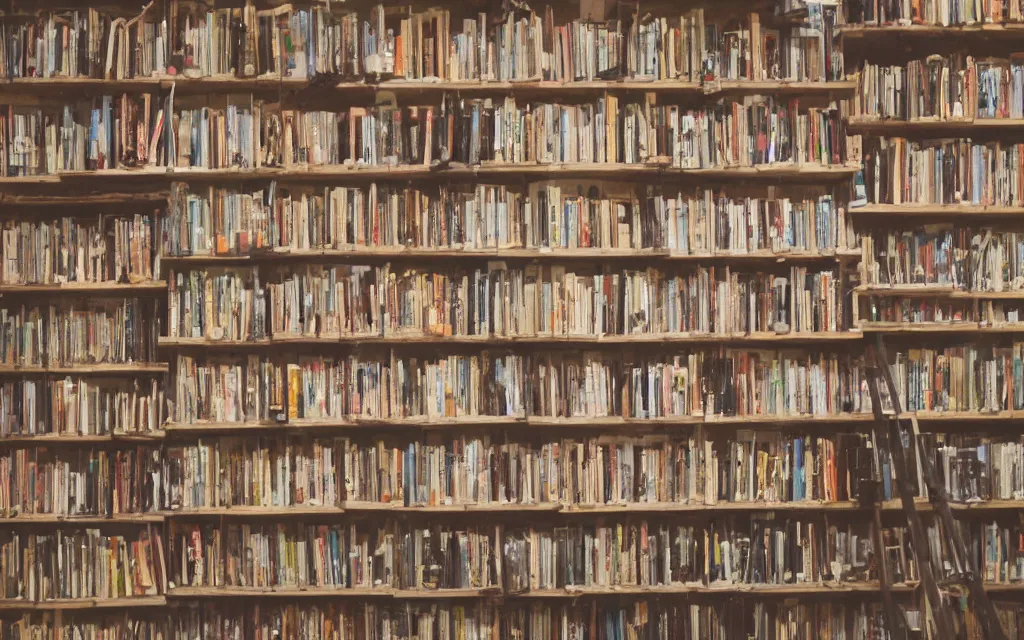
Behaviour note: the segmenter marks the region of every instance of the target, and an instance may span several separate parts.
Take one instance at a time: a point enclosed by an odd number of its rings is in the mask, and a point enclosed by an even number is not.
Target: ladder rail
[[[884,543],[882,532],[881,512],[878,503],[873,506],[875,534],[875,544],[877,549],[880,587],[882,593],[883,605],[888,623],[890,637],[894,640],[907,640],[911,637],[905,616],[896,607],[893,597],[891,581],[887,564],[884,553]],[[881,404],[877,384],[868,383],[873,407],[878,407],[875,413],[876,422],[884,422],[884,416],[879,417]],[[880,441],[879,424],[871,426],[875,445],[876,468],[880,475],[882,467],[879,463],[877,447]]]
[[[890,422],[890,449],[894,454],[898,453],[902,460],[893,462],[902,478],[898,478],[902,503],[913,535],[915,528],[920,529],[921,519],[914,504],[914,497],[909,483],[906,479],[909,468],[908,463],[913,463],[915,470],[919,462],[922,466],[924,480],[928,490],[930,502],[938,514],[951,546],[961,562],[967,562],[967,572],[959,575],[978,611],[977,617],[988,640],[1006,640],[1005,632],[999,623],[997,613],[982,584],[975,559],[967,550],[966,544],[949,507],[948,494],[938,478],[932,459],[928,456],[921,456],[919,460],[916,451],[918,443],[914,441],[909,448],[910,460],[906,460],[900,423],[904,419],[896,386],[889,367],[883,338],[879,334],[875,348],[869,346],[869,355],[874,359],[876,372],[880,372],[888,390],[894,413],[893,418]],[[934,594],[939,596],[938,585],[931,574],[930,549],[926,544],[920,549],[929,561],[927,566],[920,552],[915,548],[922,580],[927,569],[930,584],[925,587],[931,603]],[[938,612],[944,612],[947,619],[951,619],[947,608],[932,602],[932,609]],[[912,435],[917,432],[916,416],[910,418]],[[876,419],[882,413],[881,406],[872,404]],[[873,377],[869,377],[869,387],[877,382]],[[915,546],[919,545],[918,537],[914,534],[913,539]],[[895,447],[891,442],[894,437],[899,441]],[[951,625],[950,635],[942,636],[953,638]]]

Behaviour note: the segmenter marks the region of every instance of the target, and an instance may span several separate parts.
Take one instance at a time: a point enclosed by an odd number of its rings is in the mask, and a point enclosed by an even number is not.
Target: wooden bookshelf
[[[709,168],[677,168],[660,159],[644,163],[537,163],[507,164],[484,161],[480,164],[361,165],[350,161],[338,165],[295,165],[251,168],[260,162],[252,149],[239,152],[243,159],[232,158],[232,165],[248,162],[249,168],[202,169],[154,166],[164,160],[153,160],[154,167],[113,168],[98,171],[62,171],[55,175],[0,177],[0,208],[19,222],[41,213],[49,215],[51,212],[43,207],[60,207],[59,213],[90,207],[107,215],[107,207],[153,217],[152,278],[167,277],[169,271],[214,266],[262,266],[253,273],[263,285],[273,279],[265,280],[262,265],[281,269],[291,266],[327,263],[380,265],[392,261],[431,266],[439,262],[475,261],[477,267],[485,261],[520,261],[545,265],[584,264],[587,268],[604,269],[605,265],[638,270],[648,267],[682,270],[709,263],[725,271],[736,265],[748,271],[761,271],[784,280],[778,273],[792,265],[807,265],[810,277],[828,279],[824,272],[834,275],[840,295],[847,293],[855,264],[862,259],[862,250],[845,246],[859,244],[850,240],[839,213],[841,207],[850,216],[929,216],[932,214],[973,215],[971,208],[902,207],[898,209],[872,205],[850,210],[846,193],[851,179],[863,169],[860,162],[847,160],[841,148],[851,150],[857,145],[831,141],[830,135],[844,133],[842,124],[848,125],[850,133],[863,132],[865,135],[877,132],[895,133],[991,130],[993,133],[1024,129],[1024,120],[927,123],[878,122],[857,117],[840,124],[840,114],[850,110],[839,103],[858,92],[856,77],[833,82],[718,80],[708,82],[673,81],[597,80],[565,83],[537,80],[507,82],[383,79],[379,73],[364,73],[364,79],[354,80],[339,75],[308,79],[281,76],[233,77],[230,74],[203,78],[157,75],[123,80],[98,79],[85,77],[10,78],[0,81],[0,94],[6,97],[6,105],[50,106],[88,100],[109,94],[162,93],[189,98],[176,104],[173,114],[169,113],[164,132],[154,135],[150,151],[155,155],[158,142],[167,146],[174,137],[168,134],[172,123],[177,124],[178,109],[192,109],[191,103],[207,106],[229,97],[249,94],[250,106],[259,102],[281,108],[319,109],[319,105],[347,105],[334,110],[339,111],[346,106],[440,104],[442,93],[466,100],[500,101],[507,96],[520,100],[584,103],[606,95],[629,95],[630,105],[641,102],[649,95],[657,107],[673,104],[685,110],[687,105],[713,105],[718,99],[742,101],[750,96],[777,96],[778,102],[767,110],[786,103],[795,122],[806,117],[810,129],[823,128],[818,139],[804,143],[833,149],[827,154],[808,153],[794,156],[832,158],[837,164],[775,162],[756,166],[718,166]],[[502,503],[456,503],[406,506],[400,502],[345,501],[334,498],[345,495],[343,467],[351,462],[337,459],[339,450],[335,443],[330,469],[327,469],[326,455],[318,460],[322,467],[313,471],[310,461],[314,455],[302,448],[308,445],[311,452],[322,445],[317,435],[374,439],[394,438],[404,444],[429,442],[443,431],[471,434],[474,430],[495,430],[486,436],[496,442],[498,430],[504,430],[506,440],[532,442],[538,436],[573,431],[572,438],[628,436],[636,442],[645,435],[662,436],[658,431],[683,433],[687,430],[708,434],[707,442],[712,443],[724,466],[728,449],[721,444],[741,439],[734,435],[736,430],[773,429],[777,435],[829,436],[833,444],[840,440],[831,436],[848,433],[867,433],[875,423],[871,413],[843,413],[834,415],[810,415],[811,414],[741,415],[682,415],[656,418],[627,418],[618,416],[547,417],[522,415],[522,407],[535,406],[527,401],[518,405],[519,411],[509,410],[512,416],[467,415],[456,417],[367,418],[352,414],[337,419],[284,419],[295,408],[294,394],[308,393],[288,387],[268,403],[268,396],[279,393],[277,374],[269,365],[266,370],[257,368],[263,366],[262,354],[269,353],[267,360],[287,360],[286,364],[296,363],[287,359],[301,353],[333,354],[329,347],[356,351],[362,348],[422,347],[422,351],[441,356],[447,349],[458,349],[455,353],[478,353],[493,348],[521,355],[564,346],[566,352],[609,347],[600,354],[636,348],[670,355],[696,351],[686,345],[705,345],[704,352],[725,351],[725,346],[742,353],[761,351],[804,352],[829,355],[821,359],[839,369],[835,355],[856,358],[864,350],[866,332],[885,330],[870,323],[837,332],[500,336],[384,335],[312,335],[280,336],[254,341],[159,337],[156,346],[165,350],[159,356],[169,362],[71,364],[66,366],[0,366],[0,376],[44,377],[48,383],[61,377],[108,376],[159,386],[162,406],[178,401],[176,393],[192,393],[189,401],[198,404],[207,400],[201,397],[207,391],[199,383],[190,390],[177,378],[183,370],[177,356],[197,356],[196,361],[202,367],[201,356],[210,356],[210,360],[236,361],[244,362],[217,382],[227,388],[226,378],[238,383],[239,393],[232,393],[210,400],[227,404],[229,394],[236,408],[245,407],[241,412],[196,409],[192,414],[164,407],[156,411],[161,429],[139,434],[77,435],[77,434],[0,436],[0,455],[8,450],[5,447],[45,448],[52,446],[123,450],[138,456],[129,463],[138,466],[132,471],[143,476],[144,462],[152,462],[165,476],[181,471],[184,478],[187,455],[196,454],[196,463],[192,469],[207,464],[215,473],[201,485],[203,489],[216,492],[239,476],[231,476],[221,465],[221,449],[216,449],[216,460],[201,459],[206,454],[199,446],[217,439],[217,446],[224,444],[224,461],[241,460],[254,466],[266,464],[267,474],[275,479],[247,494],[240,488],[236,492],[242,496],[212,500],[184,498],[186,480],[180,480],[177,505],[228,502],[275,502],[276,505],[172,509],[170,497],[164,500],[164,511],[113,516],[60,516],[51,514],[14,514],[0,518],[0,527],[50,532],[73,528],[145,527],[145,531],[158,532],[162,536],[164,554],[161,554],[158,567],[166,562],[164,582],[173,584],[163,596],[108,599],[84,598],[51,602],[0,601],[0,610],[91,610],[91,609],[163,608],[171,619],[182,616],[186,606],[231,606],[251,617],[251,604],[263,599],[276,601],[274,604],[339,599],[352,604],[397,602],[402,605],[444,606],[443,600],[554,601],[560,604],[577,599],[626,596],[675,599],[682,603],[689,596],[700,596],[710,603],[748,596],[750,598],[778,598],[794,602],[813,601],[816,597],[876,600],[881,587],[876,583],[807,583],[807,584],[680,584],[654,587],[604,587],[554,589],[507,594],[501,587],[429,590],[380,587],[380,588],[341,588],[341,587],[206,587],[188,585],[190,578],[175,575],[198,557],[200,562],[225,562],[224,556],[201,558],[208,532],[223,530],[228,541],[228,528],[236,525],[254,528],[281,525],[281,537],[285,531],[328,522],[337,531],[351,522],[375,525],[426,523],[424,526],[465,527],[465,522],[498,531],[503,526],[520,526],[524,521],[541,527],[612,522],[618,515],[632,523],[648,517],[672,522],[723,517],[742,521],[746,517],[818,522],[819,518],[858,522],[867,519],[867,511],[853,501],[822,502],[823,501],[761,502],[715,502],[713,503],[630,502],[629,504]],[[216,230],[218,255],[164,256],[173,242],[164,236],[167,227],[161,226],[163,210],[168,217],[175,205],[182,206],[177,185],[171,183],[185,183],[196,188],[189,191],[200,200],[199,206],[217,205],[212,195],[203,201],[201,189],[237,188],[240,201],[246,194],[242,184],[265,189],[273,180],[285,185],[279,189],[295,193],[302,190],[291,190],[292,185],[363,186],[376,181],[394,184],[451,184],[498,183],[518,187],[530,182],[561,179],[629,185],[631,198],[644,198],[644,190],[655,185],[678,185],[678,192],[692,194],[696,185],[732,195],[734,190],[747,197],[747,191],[759,190],[759,195],[750,198],[777,200],[792,197],[793,213],[807,218],[802,235],[823,239],[756,244],[754,246],[843,246],[840,249],[682,254],[663,249],[544,249],[545,248],[505,247],[488,249],[373,247],[354,246],[337,249],[254,251],[251,255],[225,255],[228,246],[266,246],[274,242],[262,237],[256,242],[254,227],[231,225],[215,215],[211,224]],[[152,299],[168,294],[169,283],[163,279],[125,284],[119,282],[52,284],[52,285],[0,285],[0,294],[23,295],[44,299],[61,296],[62,300],[74,300],[73,296],[115,298],[148,295],[156,310],[152,317],[131,318],[145,328],[159,327],[160,331],[139,332],[147,336],[168,332],[168,310]],[[942,412],[916,415],[924,430],[983,424],[1002,428],[1024,418],[1024,410],[992,413],[963,412],[944,414]],[[936,29],[933,28],[841,28],[839,31],[847,39],[872,40],[876,33],[885,38],[900,33],[922,34],[929,37],[955,36],[960,33],[1024,35],[1024,26]],[[936,295],[977,299],[1024,299],[1024,291],[987,295],[955,291],[950,287],[909,288],[859,287],[855,291],[858,295]],[[622,234],[646,238],[636,244],[669,244],[664,238],[647,241],[648,230],[654,238],[664,235],[668,222],[651,222],[637,213],[635,223],[631,218],[611,218],[615,245],[630,244],[633,240],[623,243]],[[277,484],[289,472],[298,475],[299,462],[310,465],[310,473],[319,473],[321,483],[328,484],[327,473],[339,485],[323,492],[331,496],[323,499],[326,504],[310,504],[310,492],[299,480],[288,479],[296,485],[291,495]],[[1000,500],[954,505],[953,510],[961,518],[975,513],[1010,512],[1024,508],[1024,501]],[[223,415],[278,416],[280,420],[180,423],[166,416]],[[806,11],[771,19],[767,14],[762,18],[764,28],[772,31],[778,45],[781,31],[789,26],[804,25]],[[344,129],[339,125],[333,136],[351,135],[349,142],[356,149],[356,137],[377,136],[380,133],[354,133],[356,119],[350,111]],[[145,165],[140,150],[146,141],[134,148],[138,156],[129,159],[104,158],[108,166]],[[828,70],[801,68],[797,73],[807,77],[844,77],[842,68]],[[230,443],[257,444],[250,460],[246,456],[231,457]],[[1013,216],[1024,213],[1024,208],[982,208],[980,214]],[[888,501],[881,505],[885,518],[895,521],[895,515],[903,509],[898,501]],[[203,240],[179,245],[200,244],[211,237],[202,223],[180,226],[188,231],[198,230]],[[313,235],[326,233],[323,228],[314,230],[312,224],[302,232],[310,236],[308,244],[301,238],[291,243],[300,246],[317,242]],[[181,532],[186,530],[195,537],[185,543],[198,545],[192,558],[180,555],[186,553]],[[456,226],[470,226],[467,221],[440,223],[439,238]],[[761,78],[766,75],[785,75],[787,71],[729,72]],[[111,461],[109,475],[117,477],[130,464],[118,458],[119,468]],[[902,596],[910,596],[916,588],[915,584],[896,585],[893,590]],[[828,114],[816,123],[795,105]],[[388,23],[405,16],[405,8],[389,7]],[[267,388],[257,391],[250,375],[264,375]],[[692,241],[691,246],[731,246],[726,240],[716,239],[703,244]],[[181,148],[166,164],[188,164],[194,160],[183,159]],[[728,24],[748,22],[747,26],[758,24],[755,19],[736,15]],[[284,0],[268,0],[257,4],[261,7],[285,7]],[[766,227],[779,234],[801,234],[766,222]],[[260,304],[272,305],[269,287],[260,292]],[[232,238],[222,246],[220,242],[229,233],[246,234],[244,239]],[[560,401],[571,404],[572,391],[560,391]],[[85,167],[94,165],[76,158],[73,163],[59,166]],[[504,562],[501,544],[492,547],[498,562]],[[637,145],[635,157],[647,157],[646,145]],[[277,207],[282,201],[269,197],[261,206]],[[249,397],[259,393],[260,398],[252,402],[259,408],[254,412],[249,410]],[[235,123],[228,126],[236,144],[240,135]],[[434,231],[424,218],[415,222],[424,226],[416,231]],[[915,506],[922,511],[930,510],[930,503],[920,499]],[[558,6],[560,24],[562,12],[575,13],[575,7]],[[742,8],[744,14],[763,11],[765,6]],[[833,217],[825,222],[814,218],[829,210]],[[381,157],[424,157],[380,152]],[[417,127],[424,112],[408,117]],[[373,404],[360,389],[364,409]],[[793,369],[811,376],[811,365]],[[722,219],[707,224],[721,232]],[[488,18],[495,18],[495,5],[488,5]],[[191,306],[212,303],[202,295],[202,302],[190,301]],[[926,325],[918,325],[914,333],[928,333]],[[584,152],[554,157],[588,157]],[[846,408],[846,403],[833,404],[831,396],[827,406]],[[156,452],[153,459],[144,461],[144,453]],[[707,213],[709,219],[722,213],[714,209]],[[459,31],[458,20],[451,22],[453,33]],[[632,479],[640,464],[628,468]],[[284,376],[284,387],[292,386],[291,378]],[[277,506],[288,502],[304,503],[298,506]],[[633,227],[633,225],[655,225],[655,229]],[[810,201],[801,193],[815,191]],[[226,542],[222,549],[226,555],[232,545]],[[743,234],[742,228],[731,229],[732,234]],[[817,400],[799,406],[819,406]],[[449,144],[441,144],[446,151],[454,151]],[[412,474],[408,467],[402,467],[402,474]],[[745,50],[751,60],[756,50]],[[778,155],[788,155],[788,151],[773,150]],[[845,314],[845,303],[835,305]],[[846,326],[844,315],[836,325]],[[567,229],[570,222],[555,222]],[[497,532],[492,542],[502,543]],[[474,158],[473,153],[453,157]],[[760,145],[757,134],[749,139]],[[346,13],[352,6],[334,10]],[[204,580],[201,570],[195,584]],[[43,392],[45,402],[53,392]],[[789,316],[785,323],[797,326]],[[349,495],[373,495],[372,491]],[[487,393],[487,390],[474,389],[474,393]],[[666,390],[672,381],[666,376]],[[446,414],[454,412],[444,404]],[[423,127],[430,136],[431,126]],[[365,8],[358,6],[361,18]],[[354,386],[352,379],[342,383]],[[190,306],[189,313],[200,313]],[[55,128],[63,134],[61,123]],[[266,490],[274,492],[269,500]],[[44,0],[32,0],[41,6]],[[424,217],[430,205],[424,205]],[[225,148],[216,149],[223,156]],[[770,297],[766,291],[755,292]],[[525,394],[525,384],[518,389]],[[708,11],[721,9],[709,6]],[[361,138],[359,144],[369,144]],[[345,144],[345,139],[333,143]],[[443,240],[431,240],[442,245]],[[216,313],[203,309],[201,313]],[[245,371],[245,383],[240,372]],[[160,109],[159,103],[150,105]]]

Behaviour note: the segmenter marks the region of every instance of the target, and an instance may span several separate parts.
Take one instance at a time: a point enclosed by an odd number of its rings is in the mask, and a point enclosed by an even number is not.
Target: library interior
[[[0,640],[1024,640],[1024,141],[1024,0],[0,0]]]

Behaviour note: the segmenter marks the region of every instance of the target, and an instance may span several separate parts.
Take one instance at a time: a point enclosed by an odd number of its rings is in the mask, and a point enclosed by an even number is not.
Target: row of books
[[[849,433],[829,438],[739,430],[733,439],[711,440],[698,428],[690,438],[636,437],[607,437],[553,440],[529,444],[520,442],[490,443],[488,438],[412,442],[404,447],[380,441],[368,444],[345,442],[345,498],[347,502],[393,503],[408,506],[433,506],[455,504],[546,504],[583,505],[628,504],[717,504],[721,502],[761,502],[838,501],[856,499],[861,479],[872,475],[867,438]],[[884,449],[879,447],[885,495],[891,497],[891,465]]]
[[[780,194],[733,195],[721,190],[698,189],[690,194],[666,189],[647,193],[603,183],[552,181],[531,183],[527,188],[501,185],[414,187],[372,183],[367,187],[285,188],[272,181],[266,188],[250,191],[211,187],[191,193],[186,185],[175,183],[167,216],[163,221],[162,248],[166,256],[238,254],[271,250],[354,249],[509,249],[513,248],[562,249],[662,249],[685,255],[808,252],[827,252],[857,246],[844,204],[831,194]]]
[[[81,364],[151,362],[155,360],[158,327],[146,320],[154,316],[154,303],[150,300],[131,298],[122,300],[76,300],[46,307],[24,305],[0,308],[0,364],[14,366],[70,366]]]
[[[565,82],[623,78],[700,81],[772,78],[819,81],[842,79],[842,52],[833,39],[839,9],[824,5],[807,24],[782,30],[761,28],[759,14],[751,14],[740,23],[706,20],[704,9],[653,18],[636,12],[622,20],[575,20],[557,25],[550,4],[540,12],[511,10],[504,14],[464,13],[460,32],[448,9],[388,10],[377,4],[361,16],[354,12],[332,12],[330,8],[282,6],[259,10],[251,2],[240,8],[204,9],[175,0],[149,4],[140,14],[124,17],[87,10],[40,12],[35,20],[4,25],[0,73],[7,78],[95,77],[117,79],[157,77],[274,77],[308,79],[320,76],[379,76],[409,79],[504,81],[541,80]]]
[[[1024,498],[1024,443],[1017,441],[998,441],[992,438],[975,435],[948,434],[934,437],[936,447],[935,466],[941,476],[950,499],[958,501],[973,501],[993,499],[1014,500]]]
[[[172,582],[179,587],[315,587],[428,590],[449,589],[497,589],[510,594],[572,588],[650,587],[678,585],[706,586],[860,582],[877,580],[879,555],[867,523],[830,524],[828,516],[795,519],[751,518],[748,523],[729,519],[695,526],[622,519],[602,524],[525,527],[489,525],[459,527],[386,521],[374,525],[260,524],[229,524],[222,526],[173,522],[169,533]],[[918,580],[916,559],[909,548],[910,536],[902,526],[883,529],[884,556],[894,583]]]
[[[141,447],[111,451],[36,448],[9,449],[0,454],[0,513],[4,518],[47,514],[61,516],[99,516],[158,511],[163,509],[167,489],[164,485],[164,469],[159,450]]]
[[[1024,60],[1017,56],[1006,59],[977,59],[971,55],[951,54],[947,56],[935,55],[897,65],[882,65],[865,62],[859,72],[857,98],[854,103],[853,114],[864,117],[909,120],[935,120],[1024,118]]]
[[[801,107],[799,101],[752,96],[742,101],[722,100],[712,106],[692,108],[660,103],[654,95],[641,102],[606,96],[591,103],[575,104],[483,99],[461,99],[447,93],[437,105],[352,107],[343,112],[285,109],[250,97],[233,96],[195,107],[146,94],[95,97],[89,103],[64,106],[61,114],[48,108],[0,107],[4,176],[28,176],[128,168],[231,169],[250,170],[264,167],[361,166],[429,166],[449,161],[471,165],[541,163],[615,163],[697,169],[761,165],[780,162],[832,165],[848,161],[843,105]]]
[[[1024,408],[1024,344],[1015,343],[1010,346],[997,345],[993,346],[975,345],[912,349],[891,355],[894,362],[890,363],[903,410],[918,412],[974,412],[991,413]]]
[[[39,602],[58,599],[85,599],[90,598],[111,599],[150,596],[167,593],[168,577],[161,534],[157,528],[149,527],[132,536],[102,534],[98,529],[29,533],[9,530],[0,535],[0,599],[12,599]]]
[[[297,439],[282,446],[274,440],[215,439],[160,452],[152,448],[76,451],[28,447],[0,454],[0,513],[7,517],[37,514],[81,516],[240,506],[340,506],[348,502],[424,506],[479,504],[557,504],[570,506],[746,503],[829,502],[857,500],[862,479],[882,478],[882,499],[893,499],[894,473],[887,449],[861,434],[841,434],[833,437],[784,435],[777,432],[738,431],[733,439],[709,439],[699,427],[690,438],[648,437],[607,437],[495,443],[489,437],[431,438],[406,444],[325,439],[310,443]],[[951,500],[962,502],[1024,499],[1024,443],[974,435],[924,434],[918,455],[932,457]]]
[[[906,285],[942,285],[958,290],[986,292],[1016,291],[1020,289],[1024,272],[1024,234],[985,227],[972,227],[949,224],[940,224],[911,230],[881,230],[861,235],[865,256],[863,274],[865,284],[897,286]]]
[[[867,329],[873,323],[931,323],[954,327],[958,326],[968,330],[1005,327],[1010,327],[1024,321],[1024,315],[1021,303],[995,300],[959,300],[940,297],[930,298],[910,295],[897,297],[861,295],[857,310],[859,324]]]
[[[163,499],[170,509],[196,509],[241,506],[342,506],[342,502],[426,506],[477,504],[557,504],[573,506],[652,504],[784,503],[809,500],[831,502],[857,499],[861,479],[872,477],[874,453],[865,435],[845,434],[831,438],[818,436],[784,436],[774,432],[739,431],[733,439],[711,440],[699,429],[689,438],[645,437],[610,437],[495,443],[488,437],[432,438],[425,442],[351,442],[347,439],[293,440],[216,438],[165,450],[164,460],[166,483]],[[892,498],[892,467],[885,447],[878,447],[886,499]]]
[[[153,280],[154,246],[154,227],[157,213],[130,216],[102,215],[95,220],[67,217],[50,220],[5,220],[2,229],[2,255],[0,281],[5,284],[54,284],[100,282],[144,282]]]
[[[156,379],[126,381],[106,378],[77,378],[69,376],[57,379],[39,380],[27,375],[20,379],[3,381],[0,385],[0,438],[8,436],[144,434],[159,430],[167,418],[167,401],[163,384]]]
[[[852,2],[844,3],[847,22],[854,24],[879,25],[912,23],[917,24],[946,26],[1015,23],[1024,22],[1024,6],[1015,0],[864,0],[860,2]]]
[[[870,202],[884,204],[966,204],[996,206],[1020,206],[1024,201],[1024,144],[993,142],[975,142],[970,139],[912,141],[902,138],[883,138],[868,139],[864,144],[864,166],[867,197]]]
[[[526,640],[557,640],[563,638],[586,638],[590,640],[657,640],[665,638],[684,640],[727,640],[740,637],[755,640],[812,640],[817,637],[844,640],[885,637],[885,617],[879,603],[742,601],[678,603],[670,600],[651,599],[632,602],[577,601],[570,604],[539,602],[439,602],[304,604],[254,601],[244,610],[233,604],[180,607],[172,618],[163,613],[149,612],[144,616],[130,612],[98,615],[78,612],[63,613],[59,619],[48,613],[25,613],[15,618],[0,620],[0,639],[13,640],[29,637],[51,640],[70,637],[118,637],[127,633],[140,640],[208,638],[266,640],[387,638],[393,640],[498,640],[505,637]],[[1014,602],[996,602],[1005,629],[1015,631],[1021,607]]]
[[[419,357],[392,353],[375,360],[363,355],[334,360],[305,356],[293,364],[253,355],[246,358],[179,356],[175,365],[175,402],[171,412],[173,422],[191,424],[256,421],[272,419],[342,421],[359,418],[436,420],[461,417],[506,416],[675,418],[728,415],[759,416],[823,416],[871,411],[862,368],[856,357],[818,352],[760,351],[723,349],[663,357],[630,353],[556,351],[526,356],[487,351],[478,354]]]
[[[607,437],[495,443],[489,437],[433,438],[408,442],[329,439],[251,440],[216,438],[160,451],[144,447],[107,451],[71,451],[33,447],[8,450],[0,458],[3,476],[0,512],[6,517],[37,514],[77,516],[231,507],[343,506],[352,502],[412,506],[549,504],[570,506],[749,503],[830,502],[857,500],[862,480],[880,477],[882,499],[893,499],[895,478],[887,447],[855,433],[829,437],[740,430],[733,438],[710,438],[698,427],[690,437]],[[1019,500],[1024,496],[1020,470],[1024,462],[1024,444],[992,437],[924,434],[917,455],[933,459],[952,501]]]
[[[518,270],[499,262],[490,264],[487,269],[435,271],[354,265],[328,267],[315,265],[273,272],[261,283],[260,270],[236,268],[169,272],[168,336],[217,340],[255,340],[294,336],[590,336],[688,333],[729,335],[770,332],[835,332],[847,329],[841,274],[796,265],[778,274],[736,272],[730,267],[689,268],[676,271],[599,269],[533,265]]]
[[[167,449],[162,457],[166,470],[166,484],[162,487],[166,503],[172,508],[190,509],[227,506],[337,506],[343,495],[340,470],[344,453],[340,447],[341,443],[329,438],[297,439],[222,439]]]

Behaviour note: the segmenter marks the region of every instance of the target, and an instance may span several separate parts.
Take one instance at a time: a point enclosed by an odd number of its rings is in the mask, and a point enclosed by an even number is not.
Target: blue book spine
[[[792,475],[794,484],[793,489],[793,500],[802,500],[806,499],[805,490],[804,457],[804,443],[803,438],[796,438],[794,441],[794,467]]]
[[[404,506],[409,506],[412,499],[413,488],[412,481],[416,474],[414,462],[415,460],[414,449],[414,445],[410,443],[405,455],[404,473],[403,480]]]

